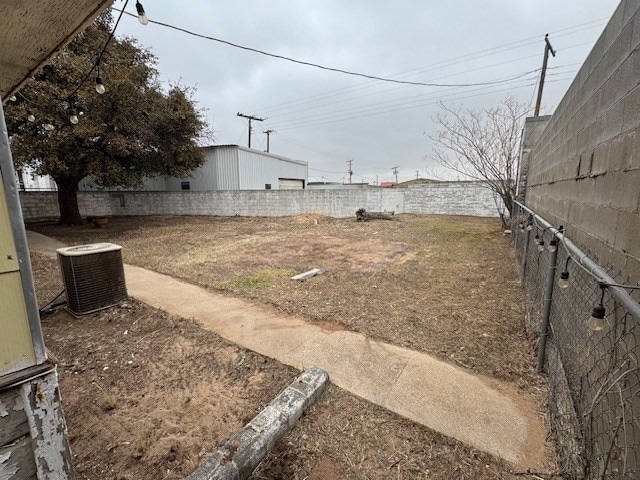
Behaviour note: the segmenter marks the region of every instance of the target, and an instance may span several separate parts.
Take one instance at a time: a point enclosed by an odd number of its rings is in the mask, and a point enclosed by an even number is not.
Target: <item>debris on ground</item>
[[[355,211],[357,221],[366,221],[376,219],[393,220],[394,211],[389,212],[383,211],[385,212],[369,212],[362,208]]]
[[[315,268],[308,271],[291,277],[291,280],[297,281],[301,281],[306,280],[320,274],[324,272],[321,268]]]

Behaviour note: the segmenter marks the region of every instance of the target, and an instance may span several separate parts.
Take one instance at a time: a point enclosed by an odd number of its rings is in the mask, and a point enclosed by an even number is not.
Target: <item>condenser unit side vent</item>
[[[98,243],[94,244],[84,245],[62,248],[57,250],[58,257],[68,303],[67,310],[74,315],[78,316],[87,314],[113,306],[128,298],[124,274],[124,270],[120,246],[109,243]]]

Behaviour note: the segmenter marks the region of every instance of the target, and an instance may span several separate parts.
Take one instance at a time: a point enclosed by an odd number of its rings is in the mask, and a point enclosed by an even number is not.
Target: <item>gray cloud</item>
[[[357,0],[306,2],[288,0],[224,2],[151,0],[144,2],[149,18],[252,47],[324,65],[387,77],[409,71],[400,77],[419,82],[473,83],[508,77],[540,68],[544,34],[548,32],[559,55],[551,61],[543,104],[548,113],[557,105],[582,61],[604,27],[605,21],[581,25],[611,16],[618,0],[471,1],[442,2],[410,0],[391,2]],[[385,84],[297,65],[195,38],[151,24],[145,28],[132,18],[124,17],[118,33],[133,36],[157,55],[162,79],[197,86],[196,100],[208,111],[207,117],[217,134],[217,143],[246,143],[246,122],[235,115],[239,111],[269,118],[257,127],[252,146],[263,149],[267,143],[262,131],[272,127],[278,132],[271,137],[271,152],[309,161],[312,177],[339,180],[346,174],[346,159],[354,159],[354,172],[370,179],[392,179],[391,166],[400,165],[400,179],[412,178],[428,164],[424,158],[432,150],[424,133],[434,128],[430,119],[437,111],[438,97],[476,107],[494,105],[509,93],[525,103],[532,100],[536,73],[506,86],[449,89]],[[488,49],[494,49],[461,61],[450,60]],[[498,51],[493,47],[512,43]]]

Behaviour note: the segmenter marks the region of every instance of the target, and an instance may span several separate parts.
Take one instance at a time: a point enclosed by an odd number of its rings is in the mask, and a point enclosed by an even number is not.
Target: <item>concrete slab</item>
[[[328,330],[306,323],[302,318],[287,316],[267,306],[210,291],[140,267],[125,265],[125,277],[130,295],[148,304],[173,314],[194,319],[232,342],[300,369],[315,365],[327,372],[335,384],[354,394],[441,433],[458,439],[478,449],[505,459],[521,468],[545,469],[546,438],[547,431],[534,401],[511,384],[471,374],[461,368],[422,353],[376,341],[356,332]],[[51,255],[63,245],[44,236],[28,232],[29,245],[32,250]]]

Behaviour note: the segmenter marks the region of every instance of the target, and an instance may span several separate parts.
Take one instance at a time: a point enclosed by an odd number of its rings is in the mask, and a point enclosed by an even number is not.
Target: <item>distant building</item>
[[[379,186],[383,188],[391,188],[396,186],[397,184],[396,182],[392,181],[382,181]]]
[[[353,183],[349,184],[347,183],[331,182],[321,181],[319,182],[308,182],[307,187],[309,189],[323,189],[327,190],[344,189],[363,189],[372,188],[371,184],[365,183]]]
[[[205,152],[206,159],[204,164],[195,170],[187,177],[182,178],[165,176],[161,177],[146,178],[140,190],[153,191],[173,191],[188,190],[199,191],[222,190],[252,190],[305,189],[307,185],[308,173],[308,163],[282,156],[234,145],[216,145],[203,148]],[[99,190],[93,179],[87,178],[80,182],[80,190]]]
[[[35,173],[33,168],[26,166],[16,170],[16,180],[20,191],[46,191],[57,190],[57,186],[53,178],[47,175],[39,175]]]

